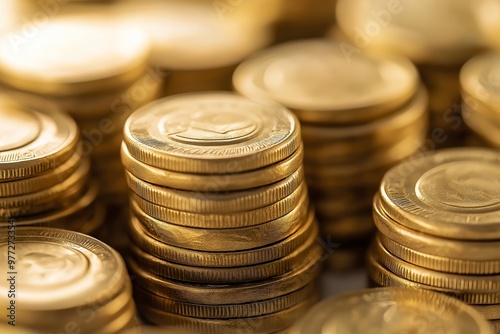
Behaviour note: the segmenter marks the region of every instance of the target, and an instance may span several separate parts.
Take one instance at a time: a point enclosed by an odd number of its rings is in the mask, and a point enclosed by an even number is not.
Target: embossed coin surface
[[[2,121],[0,125],[0,180],[9,181],[34,176],[57,167],[70,158],[76,149],[77,140],[79,139],[77,126],[71,118],[60,112],[51,105],[42,102],[37,99],[23,99],[23,106],[19,102],[23,95],[16,95],[15,99],[0,95],[0,117]]]
[[[461,240],[490,240],[500,238],[500,171],[498,167],[500,162],[500,153],[494,150],[480,149],[452,149],[443,151],[417,159],[413,159],[397,166],[387,173],[381,184],[381,203],[383,208],[391,218],[410,228],[433,235],[453,238]]]
[[[407,333],[423,333],[462,334],[474,333],[481,334],[492,333],[489,323],[473,308],[455,299],[433,292],[408,288],[381,288],[377,289],[364,290],[328,299],[318,304],[308,312],[304,318],[290,331],[294,334],[310,333],[333,334],[347,334],[382,333],[386,334]]]
[[[282,106],[255,102],[231,93],[217,93],[206,93],[188,94],[159,100],[140,109],[129,118],[125,126],[125,143],[131,156],[146,164],[171,171],[206,174],[211,173],[221,174],[248,171],[271,165],[285,159],[298,149],[300,142],[300,130],[297,119]]]
[[[17,271],[16,287],[19,292],[16,298],[21,312],[59,310],[76,308],[84,305],[97,296],[115,296],[122,288],[126,273],[123,262],[117,253],[108,246],[95,239],[79,233],[69,231],[47,228],[24,228],[18,227],[15,232],[15,263],[12,270],[7,265],[9,248],[7,239],[8,231],[0,231],[0,262],[6,265],[0,269],[1,276],[5,277],[9,276],[8,272]],[[4,305],[9,302],[7,298],[9,288],[3,284],[0,288],[0,304]]]
[[[336,123],[376,118],[391,111],[396,107],[406,102],[415,92],[418,86],[418,75],[414,66],[406,60],[380,58],[364,56],[352,56],[348,62],[342,49],[328,41],[310,40],[284,44],[262,52],[240,65],[234,75],[234,85],[239,92],[253,98],[268,98],[295,110],[302,121],[332,122]]]

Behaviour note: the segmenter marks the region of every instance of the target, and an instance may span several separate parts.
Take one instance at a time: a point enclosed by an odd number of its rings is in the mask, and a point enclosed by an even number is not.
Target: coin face
[[[69,309],[83,305],[98,298],[112,297],[118,293],[123,285],[125,274],[124,265],[118,254],[109,247],[95,239],[75,232],[46,228],[20,228],[16,228],[16,241],[15,270],[18,274],[16,284],[17,289],[20,293],[16,295],[19,306],[24,311],[41,311]],[[3,263],[8,264],[7,256],[8,252],[7,231],[1,231],[0,259]],[[7,302],[8,289],[5,285],[0,288],[2,294],[0,298],[1,303]],[[6,265],[1,270],[3,277],[8,277],[11,270]]]
[[[380,333],[388,334],[405,333],[454,333],[492,333],[488,322],[473,308],[452,298],[434,292],[405,288],[384,288],[364,290],[329,299],[318,304],[291,330],[292,334],[307,333],[351,334]]]
[[[47,93],[61,94],[60,90],[67,89],[66,85],[95,81],[107,78],[120,76],[146,63],[149,47],[149,42],[146,36],[139,31],[122,25],[111,17],[80,15],[53,18],[37,28],[35,32],[28,37],[16,43],[7,38],[1,42],[0,63],[0,71],[4,74],[6,82],[18,88]],[[25,36],[22,31],[14,34]]]
[[[378,109],[382,106],[382,111],[378,110],[378,115],[388,112],[390,108],[384,108],[387,104],[404,103],[416,92],[418,81],[418,76],[414,66],[405,60],[356,55],[347,58],[340,47],[329,41],[317,40],[310,40],[283,44],[262,52],[241,64],[234,74],[233,82],[238,91],[247,96],[271,99],[295,110],[322,111],[328,112],[317,119],[354,119],[366,116],[367,110],[362,110],[365,115],[353,114],[353,110],[365,108]],[[347,110],[351,111],[350,115],[340,113]]]
[[[200,94],[188,94],[160,100],[137,111],[129,118],[125,126],[125,143],[131,155],[136,159],[150,165],[172,171],[198,173],[234,173],[251,170],[270,165],[287,158],[300,146],[300,131],[295,117],[284,108],[277,105],[254,102],[230,93],[202,93]]]
[[[78,128],[73,120],[52,106],[35,99],[24,98],[23,106],[16,100],[0,95],[0,116],[2,120],[0,127],[0,180],[13,180],[36,175],[56,167],[68,159],[75,150],[78,138]]]
[[[452,149],[443,151],[418,159],[410,160],[394,168],[385,175],[381,187],[381,204],[391,218],[410,228],[433,235],[463,240],[486,239],[498,239],[500,235],[499,226],[500,198],[500,173],[498,166],[500,159],[500,155],[497,151],[482,149]]]

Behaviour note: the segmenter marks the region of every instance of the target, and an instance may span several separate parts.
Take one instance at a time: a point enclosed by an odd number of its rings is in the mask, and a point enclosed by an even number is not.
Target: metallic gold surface
[[[380,288],[353,292],[325,300],[314,306],[291,330],[290,334],[339,333],[391,333],[408,333],[421,331],[431,333],[478,333],[492,334],[490,324],[473,308],[452,298],[433,292],[407,288]]]

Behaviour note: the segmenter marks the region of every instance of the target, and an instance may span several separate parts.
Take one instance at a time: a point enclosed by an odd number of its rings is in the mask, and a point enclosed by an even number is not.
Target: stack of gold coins
[[[104,220],[102,207],[96,203],[97,189],[95,185],[90,185],[90,162],[82,156],[78,128],[73,120],[54,106],[43,101],[19,94],[15,96],[0,96],[0,113],[1,117],[0,132],[0,228],[4,228],[13,220],[19,225],[43,225],[69,229],[91,234],[97,233]]]
[[[413,1],[409,0],[395,1],[381,0],[377,1],[363,0],[354,2],[349,0],[338,0],[336,11],[338,25],[350,41],[343,44],[344,50],[350,54],[365,51],[374,51],[405,56],[417,63],[423,80],[430,94],[429,105],[431,125],[429,135],[437,147],[445,147],[462,145],[466,137],[464,132],[466,128],[461,118],[460,107],[459,71],[463,64],[483,47],[483,41],[473,11],[478,1],[474,0]]]
[[[417,289],[401,288],[379,288],[358,291],[325,300],[315,306],[295,325],[290,334],[350,333],[420,333],[493,334],[491,327],[484,317],[471,307],[455,299],[436,293]]]
[[[157,101],[133,113],[126,123],[122,157],[131,190],[132,219],[129,225],[133,242],[129,265],[136,278],[135,293],[141,315],[148,321],[158,325],[181,326],[188,330],[215,333],[238,329],[266,333],[283,330],[316,299],[316,287],[313,281],[319,269],[316,263],[323,253],[316,241],[318,229],[309,201],[302,168],[303,153],[299,124],[295,116],[280,105],[258,103],[231,93],[216,92],[179,95]]]
[[[474,57],[465,64],[461,71],[460,79],[462,91],[462,111],[465,122],[468,126],[479,138],[483,142],[492,147],[500,148],[500,54],[496,53],[490,53]]]
[[[498,255],[500,250],[500,168],[500,152],[489,149],[462,148],[444,150],[409,160],[390,170],[383,179],[379,192],[374,201],[374,219],[379,232],[369,257],[369,275],[376,285],[413,287],[431,290],[451,295],[473,306],[493,323],[500,333],[500,260]]]
[[[251,53],[267,45],[271,40],[272,35],[270,29],[264,25],[253,25],[243,21],[231,19],[231,15],[236,9],[230,10],[234,4],[229,4],[229,11],[220,10],[220,1],[134,0],[127,0],[119,2],[117,10],[128,23],[148,32],[152,42],[152,52],[150,63],[155,69],[159,69],[168,74],[163,91],[164,96],[191,92],[221,90],[231,90],[231,79],[234,69],[240,61]]]
[[[1,262],[0,273],[5,281],[6,277],[8,284],[4,283],[0,286],[0,305],[3,311],[7,310],[9,315],[0,317],[0,323],[32,329],[44,333],[89,333],[114,334],[135,325],[135,306],[132,296],[131,284],[122,258],[110,247],[95,239],[79,233],[57,229],[19,227],[13,222],[8,230],[0,231],[0,258]]]
[[[149,53],[149,41],[146,35],[109,16],[91,12],[83,14],[72,14],[68,13],[50,20],[28,38],[20,40],[17,45],[8,38],[2,45],[0,52],[0,71],[4,83],[16,89],[26,91],[46,98],[74,117],[80,127],[82,140],[82,154],[91,158],[93,176],[99,185],[101,201],[107,204],[109,220],[103,237],[115,246],[122,241],[106,238],[117,234],[109,231],[117,224],[122,225],[128,212],[126,206],[128,195],[126,181],[120,161],[120,149],[123,125],[131,112],[146,103],[156,98],[162,86],[163,79],[153,70],[147,68]],[[14,33],[22,37],[22,30]]]
[[[294,111],[300,120],[305,148],[305,170],[307,181],[313,197],[317,216],[324,233],[343,245],[330,258],[334,268],[348,268],[364,260],[364,249],[374,229],[371,217],[371,202],[381,178],[390,167],[418,150],[422,145],[427,129],[427,95],[420,85],[417,71],[411,63],[404,59],[357,55],[346,56],[339,47],[327,40],[309,40],[297,42],[290,42],[261,52],[241,64],[234,74],[233,83],[237,91],[250,98],[273,100],[282,104]]]

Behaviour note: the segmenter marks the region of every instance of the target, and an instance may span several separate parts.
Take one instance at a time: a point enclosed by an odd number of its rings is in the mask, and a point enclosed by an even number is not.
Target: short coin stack
[[[131,192],[132,217],[130,226],[133,242],[129,267],[136,278],[135,293],[141,315],[148,321],[158,325],[181,326],[185,329],[207,333],[223,333],[237,329],[266,333],[279,331],[289,326],[316,299],[316,288],[313,281],[318,271],[317,262],[322,252],[316,242],[318,227],[310,207],[302,169],[302,148],[299,125],[295,116],[281,106],[255,102],[231,93],[213,93],[179,95],[159,100],[133,113],[126,123],[122,159],[127,172]]]
[[[18,94],[0,97],[0,229],[8,226],[10,222],[14,222],[19,226],[42,225],[69,229],[91,234],[95,234],[103,224],[104,217],[103,209],[96,203],[97,187],[90,184],[90,162],[82,156],[78,129],[73,120],[54,106],[38,99]]]
[[[461,71],[460,79],[462,91],[462,113],[465,122],[468,126],[482,141],[495,148],[500,148],[500,53],[489,53],[474,57],[465,64]]]
[[[490,325],[478,312],[471,307],[455,299],[433,292],[416,289],[404,288],[379,288],[358,291],[325,300],[315,306],[293,327],[289,334],[351,333],[421,333],[492,334]]]
[[[42,96],[56,104],[75,119],[80,128],[82,141],[80,153],[91,158],[92,175],[99,185],[99,195],[101,202],[107,204],[109,212],[106,230],[126,220],[127,186],[120,161],[120,149],[123,125],[132,111],[156,98],[162,86],[163,79],[159,73],[147,69],[150,45],[147,36],[139,31],[131,28],[110,16],[94,12],[82,14],[70,13],[52,19],[39,28],[32,37],[19,45],[15,45],[8,40],[2,46],[0,53],[0,71],[4,82],[11,87]],[[117,233],[106,233],[103,237],[115,246]]]
[[[374,219],[379,232],[370,254],[368,267],[371,278],[376,285],[413,287],[436,291],[451,295],[473,306],[495,325],[500,333],[500,200],[500,153],[496,150],[464,148],[445,150],[410,160],[390,170],[383,179],[379,192],[374,201]]]
[[[14,305],[14,311],[9,313],[8,317],[2,316],[0,322],[5,324],[14,320],[17,327],[34,329],[37,333],[66,333],[70,332],[85,334],[114,334],[136,325],[135,306],[132,296],[131,284],[122,258],[110,247],[95,239],[79,233],[56,229],[19,227],[12,223],[8,230],[0,231],[0,274],[10,279],[9,284],[0,284],[0,305],[3,310],[9,310],[9,306]],[[15,244],[15,252],[9,246]],[[9,291],[14,290],[14,297]]]
[[[339,250],[333,253],[331,263],[334,268],[350,268],[364,258],[364,248],[374,229],[371,217],[371,202],[381,178],[390,167],[418,150],[422,145],[427,129],[427,95],[419,86],[418,74],[414,66],[405,59],[379,58],[357,54],[346,57],[341,48],[327,40],[309,40],[288,43],[263,51],[241,64],[236,71],[233,79],[236,90],[250,98],[274,100],[293,110],[300,120],[305,148],[305,173],[315,204],[317,216],[323,232],[342,244]]]

